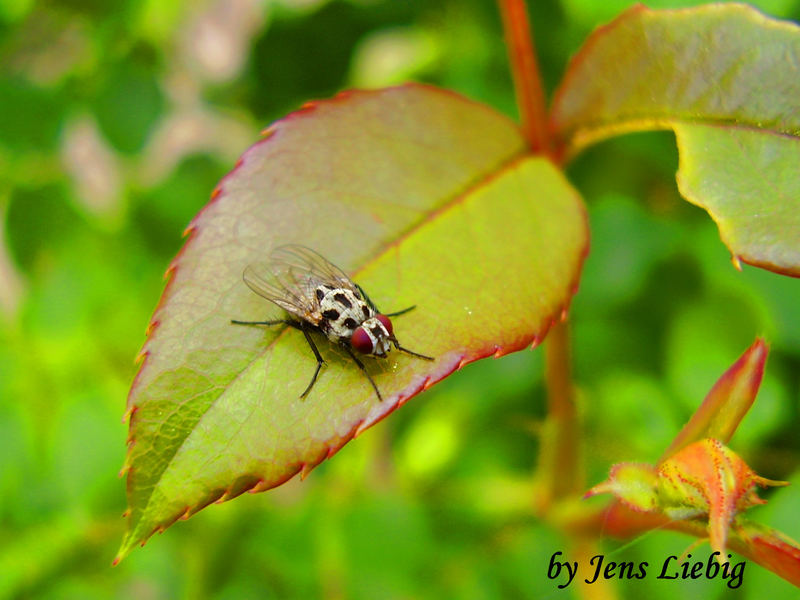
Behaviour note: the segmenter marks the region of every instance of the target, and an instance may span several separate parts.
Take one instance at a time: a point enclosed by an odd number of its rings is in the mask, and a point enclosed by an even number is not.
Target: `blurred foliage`
[[[124,482],[115,476],[125,453],[126,427],[119,422],[146,324],[163,288],[162,274],[182,243],[181,232],[262,127],[305,102],[352,86],[377,87],[412,78],[448,87],[514,116],[514,101],[496,8],[491,0],[227,0],[191,2],[147,0],[0,0],[0,391],[0,598],[335,598],[544,597],[557,592],[544,575],[550,554],[565,547],[555,532],[530,518],[539,426],[545,413],[541,350],[472,364],[356,440],[302,482],[209,508],[110,569],[124,527]],[[616,139],[589,150],[570,167],[570,175],[588,202],[593,246],[573,308],[575,374],[585,419],[589,482],[601,481],[614,461],[656,459],[722,372],[760,334],[772,343],[762,392],[732,445],[762,475],[795,481],[753,516],[798,539],[800,440],[800,282],[748,267],[736,272],[707,214],[679,199],[673,177],[678,162],[671,134],[647,134]],[[579,43],[591,29],[628,2],[553,1],[529,3],[545,80],[551,90]],[[617,586],[624,597],[730,598],[720,581],[660,582],[650,578]],[[682,553],[689,539],[656,531],[613,553],[624,561]],[[774,599],[796,597],[796,589],[750,564],[737,598],[757,598],[766,585]],[[768,0],[756,5],[776,17],[798,18],[797,0]]]

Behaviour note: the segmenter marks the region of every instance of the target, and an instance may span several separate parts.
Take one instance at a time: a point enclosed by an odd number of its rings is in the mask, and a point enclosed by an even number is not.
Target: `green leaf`
[[[676,132],[681,157],[678,177],[681,193],[692,202],[708,210],[719,226],[721,236],[738,267],[739,260],[784,274],[800,276],[800,184],[796,173],[800,158],[800,29],[795,24],[769,19],[745,5],[721,4],[676,11],[652,11],[637,5],[609,25],[596,30],[574,59],[553,103],[552,124],[564,155],[573,155],[589,144],[628,131],[671,128]]]
[[[225,500],[244,492],[266,490],[310,469],[405,401],[470,361],[535,345],[565,309],[575,288],[588,240],[583,202],[557,169],[545,159],[528,156],[519,129],[505,117],[451,93],[415,84],[376,92],[355,92],[308,106],[269,128],[266,139],[246,152],[234,172],[223,180],[209,205],[192,221],[190,238],[170,268],[171,278],[154,317],[143,366],[130,392],[131,441],[128,459],[129,528],[117,561],[153,533],[215,501]],[[386,359],[367,360],[368,368],[385,399],[380,403],[367,380],[341,349],[317,337],[327,365],[309,396],[299,399],[316,365],[303,335],[294,329],[232,326],[230,319],[258,320],[281,316],[279,309],[250,291],[240,279],[244,267],[282,243],[302,243],[317,250],[354,277],[386,313],[417,304],[416,310],[395,319],[395,333],[404,347],[436,357],[432,363],[394,352]]]
[[[715,126],[679,124],[674,127],[681,152],[681,162],[677,177],[681,194],[688,200],[707,210],[717,224],[722,240],[731,251],[735,264],[742,261],[774,271],[800,277],[800,138],[775,135],[760,131],[743,129],[725,130]]]

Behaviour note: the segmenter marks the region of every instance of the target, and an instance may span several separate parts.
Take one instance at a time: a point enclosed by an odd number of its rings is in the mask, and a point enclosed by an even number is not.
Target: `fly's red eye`
[[[353,333],[350,342],[351,346],[359,352],[366,354],[373,353],[373,342],[369,335],[364,328],[359,326]]]
[[[382,314],[378,314],[374,317],[381,322],[390,336],[393,334],[393,328],[391,320],[386,316]]]

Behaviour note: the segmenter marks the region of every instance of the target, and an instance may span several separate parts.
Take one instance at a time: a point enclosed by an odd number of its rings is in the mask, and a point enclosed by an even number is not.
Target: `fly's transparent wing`
[[[318,253],[311,249],[300,245],[285,245],[276,247],[272,252],[269,261],[276,270],[287,275],[287,280],[294,283],[311,282],[314,287],[322,284],[334,287],[343,288],[357,292],[356,286],[344,272]]]
[[[287,286],[275,275],[269,262],[259,262],[248,265],[245,269],[243,275],[244,281],[251,290],[290,313],[300,318],[316,324],[319,320],[314,318],[315,310],[315,303],[297,288]]]
[[[360,298],[361,294],[358,288],[343,271],[311,249],[298,245],[277,246],[271,253],[267,261],[254,263],[247,266],[244,272],[244,281],[253,291],[294,315],[316,324],[320,322],[319,301],[314,291],[320,286],[324,285],[333,288],[344,288],[352,291]]]

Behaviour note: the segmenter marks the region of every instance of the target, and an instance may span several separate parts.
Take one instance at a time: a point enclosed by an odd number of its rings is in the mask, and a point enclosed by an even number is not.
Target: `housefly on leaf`
[[[341,270],[313,250],[299,245],[285,245],[274,248],[267,261],[250,264],[244,270],[243,279],[251,290],[277,305],[289,314],[289,318],[267,321],[248,321],[232,320],[232,324],[269,326],[283,324],[302,331],[317,361],[316,368],[309,384],[300,397],[304,398],[312,389],[324,361],[311,335],[312,331],[318,331],[343,348],[366,376],[381,401],[382,397],[379,389],[354,350],[361,354],[385,358],[393,345],[398,350],[415,357],[429,361],[434,359],[401,346],[395,336],[390,318],[413,310],[415,305],[393,313],[382,314],[360,286],[354,282]]]

